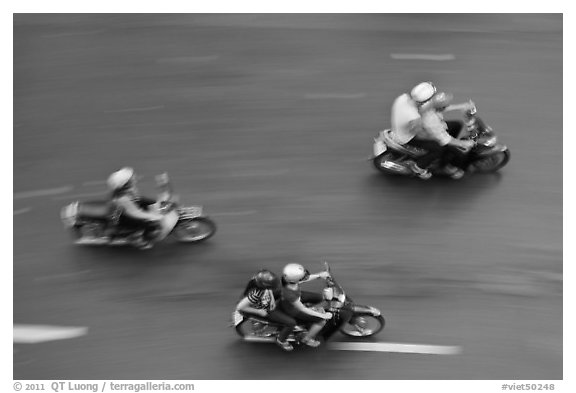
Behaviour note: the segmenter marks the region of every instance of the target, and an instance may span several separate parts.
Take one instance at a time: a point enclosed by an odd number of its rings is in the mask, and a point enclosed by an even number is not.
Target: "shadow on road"
[[[452,212],[457,213],[461,209],[465,209],[474,201],[499,186],[503,177],[501,173],[473,175],[457,181],[444,178],[433,178],[427,181],[412,178],[388,176],[375,172],[364,181],[365,194],[372,196],[376,204],[381,205],[387,201],[392,201],[397,208],[405,208],[421,210],[434,209],[450,214]]]

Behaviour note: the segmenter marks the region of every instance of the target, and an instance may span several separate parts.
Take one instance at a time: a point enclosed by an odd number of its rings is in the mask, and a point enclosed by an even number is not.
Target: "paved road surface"
[[[14,345],[14,379],[561,379],[562,370],[562,18],[538,15],[462,16],[327,15],[323,16],[235,15],[88,15],[15,15],[14,28],[14,324],[88,327],[87,334],[74,339]],[[246,280],[257,268],[266,267],[279,271],[286,262],[301,262],[314,271],[325,258],[355,300],[382,308],[389,325],[372,341],[459,346],[462,354],[442,355],[302,350],[287,355],[274,346],[242,344],[228,325],[230,312]],[[376,173],[367,161],[373,136],[389,122],[389,107],[396,96],[419,80],[433,80],[459,100],[474,99],[481,114],[511,148],[512,162],[497,175],[471,177],[461,181],[388,179]],[[152,175],[167,170],[184,201],[202,204],[220,225],[216,238],[197,246],[164,244],[146,253],[128,249],[79,248],[72,246],[58,219],[59,208],[70,201],[103,196],[105,176],[122,165],[132,165],[143,175],[142,188],[152,191]],[[432,60],[399,60],[397,54],[433,55]]]

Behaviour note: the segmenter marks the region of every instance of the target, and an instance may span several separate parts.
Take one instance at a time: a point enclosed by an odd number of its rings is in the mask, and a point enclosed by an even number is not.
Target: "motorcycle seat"
[[[282,327],[282,324],[275,322],[263,317],[248,313],[242,312],[241,311],[241,315],[254,321],[266,324],[270,326]],[[299,324],[295,326],[295,331],[299,331],[304,330],[306,329]]]
[[[394,139],[392,135],[392,129],[387,129],[379,133],[384,143],[391,149],[403,154],[414,157],[420,156],[425,154],[425,150],[416,147],[398,144]]]
[[[82,218],[108,220],[110,219],[113,211],[113,207],[109,201],[93,201],[91,202],[84,202],[79,204],[78,209],[78,216]]]

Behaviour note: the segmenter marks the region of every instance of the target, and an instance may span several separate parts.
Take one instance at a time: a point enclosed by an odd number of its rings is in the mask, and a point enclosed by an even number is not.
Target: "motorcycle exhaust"
[[[249,342],[269,343],[273,343],[276,341],[275,337],[258,337],[250,336],[246,336],[242,338],[244,339],[242,340]]]

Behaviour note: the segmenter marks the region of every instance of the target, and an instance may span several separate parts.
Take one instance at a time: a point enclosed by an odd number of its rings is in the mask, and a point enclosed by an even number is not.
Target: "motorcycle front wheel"
[[[385,324],[385,319],[380,315],[376,316],[365,314],[360,315],[354,315],[349,322],[343,325],[340,330],[343,334],[354,337],[369,337],[374,335],[380,332],[384,328]]]
[[[476,173],[489,173],[494,172],[500,169],[506,165],[510,159],[510,153],[508,149],[501,152],[498,152],[478,159],[474,161],[471,165]]]
[[[194,217],[196,218],[184,219],[179,221],[173,231],[179,242],[199,242],[207,240],[215,234],[216,230],[216,223],[207,217]]]

